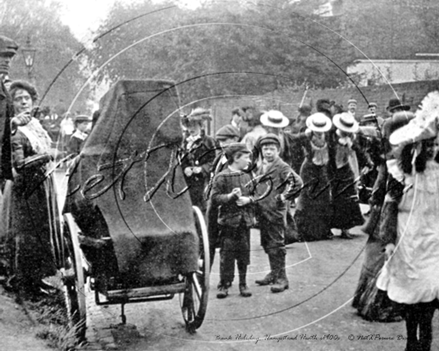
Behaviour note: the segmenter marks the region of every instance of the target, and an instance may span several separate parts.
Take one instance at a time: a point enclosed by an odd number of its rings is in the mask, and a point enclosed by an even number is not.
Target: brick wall
[[[306,95],[305,102],[312,105],[314,113],[316,101],[321,98],[327,98],[341,104],[346,108],[347,101],[352,98],[356,99],[358,103],[357,110],[357,115],[361,116],[368,113],[367,108],[369,102],[376,102],[378,106],[377,111],[378,115],[386,115],[386,108],[390,99],[398,97],[407,104],[411,105],[411,110],[415,111],[423,98],[430,92],[439,89],[439,80],[435,81],[424,81],[366,87],[339,89],[309,90]],[[262,110],[277,109],[281,111],[288,117],[293,117],[297,115],[297,109],[304,95],[304,91],[278,91],[262,96],[254,96],[214,100],[209,107],[212,109],[213,119],[208,129],[211,135],[222,126],[229,123],[232,109],[237,106],[243,106],[250,105]]]

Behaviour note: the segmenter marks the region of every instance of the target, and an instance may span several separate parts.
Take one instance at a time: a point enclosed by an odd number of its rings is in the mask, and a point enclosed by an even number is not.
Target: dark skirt
[[[361,212],[359,204],[359,197],[356,190],[356,184],[354,180],[354,176],[349,164],[346,165],[335,171],[331,182],[331,186],[333,215],[331,222],[331,227],[341,229],[349,229],[355,226],[361,225],[365,222]]]
[[[389,322],[398,321],[402,320],[402,305],[390,300],[385,291],[379,290],[376,286],[376,281],[380,271],[384,264],[385,260],[385,256],[383,250],[386,244],[379,238],[380,228],[379,223],[384,221],[384,211],[382,211],[381,217],[373,232],[366,243],[364,260],[360,275],[359,281],[354,296],[352,306],[357,309],[359,315],[365,319],[370,321]]]
[[[299,236],[305,241],[322,240],[327,239],[330,229],[330,223],[332,215],[331,208],[331,197],[327,166],[318,166],[314,164],[307,158],[301,168],[300,176],[305,184],[298,199],[294,218],[298,229]]]
[[[14,182],[8,181],[5,188],[1,210],[0,242],[4,245],[10,273],[15,275],[18,287],[28,291],[38,289],[42,278],[56,274],[56,262],[54,249],[55,231],[60,229],[55,223],[59,223],[59,214],[56,202],[56,196],[52,177],[48,177],[30,190],[28,186],[24,192],[23,182],[19,181]]]

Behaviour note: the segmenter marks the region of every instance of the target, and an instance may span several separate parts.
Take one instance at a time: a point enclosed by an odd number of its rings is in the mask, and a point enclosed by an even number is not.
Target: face
[[[224,148],[232,143],[234,143],[238,142],[238,138],[234,137],[232,138],[230,138],[219,140],[219,143],[222,148]]]
[[[243,170],[247,169],[250,165],[251,164],[250,153],[243,153],[238,157],[234,157],[234,164],[238,170]]]
[[[375,114],[376,112],[376,107],[374,106],[370,106],[372,107],[368,107],[370,108],[368,109],[370,113]]]
[[[14,55],[8,55],[0,54],[0,75],[4,74],[6,75],[9,73],[10,65],[14,57]]]
[[[348,107],[347,107],[350,112],[355,112],[356,110],[357,105],[353,103],[348,104]]]
[[[267,145],[263,145],[262,148],[262,152],[263,158],[267,160],[269,162],[273,162],[279,155],[279,151],[278,147],[274,144],[269,144]]]
[[[318,139],[320,139],[320,140],[325,138],[325,134],[324,132],[314,131],[313,132],[314,136]]]
[[[273,127],[265,127],[265,128],[268,132],[269,133],[276,134],[274,135],[279,135],[281,130],[281,129]]]
[[[439,142],[438,138],[434,138],[425,141],[426,151],[426,155],[428,160],[433,160],[436,156],[439,151]]]
[[[26,112],[31,113],[33,106],[33,102],[31,96],[27,91],[22,89],[18,89],[15,93],[15,94],[13,98],[13,105],[15,114],[17,115],[21,113]]]
[[[234,122],[235,123],[238,125],[241,123],[242,119],[240,115],[234,114],[232,117],[232,119]]]
[[[201,130],[201,126],[199,122],[191,121],[189,123],[188,121],[187,129],[188,133],[192,136],[196,136],[200,134]]]
[[[89,130],[91,123],[87,122],[83,122],[81,123],[77,123],[77,129],[81,131],[82,132],[87,132],[85,131]]]

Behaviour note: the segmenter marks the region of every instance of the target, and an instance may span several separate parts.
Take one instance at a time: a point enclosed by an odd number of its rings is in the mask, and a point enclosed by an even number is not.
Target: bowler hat
[[[18,46],[15,41],[7,37],[3,36],[0,35],[0,55],[11,55],[11,56],[15,55],[18,49]]]
[[[238,129],[233,126],[229,124],[222,127],[216,132],[215,136],[217,140],[222,140],[237,137],[239,138],[240,136]]]
[[[230,160],[235,154],[239,152],[244,153],[251,153],[251,151],[247,148],[245,144],[239,143],[232,143],[226,147],[224,152],[227,159]]]
[[[333,124],[340,130],[344,132],[350,133],[354,133],[358,131],[359,127],[359,125],[352,114],[347,112],[342,112],[344,113],[336,114],[333,118]]]
[[[284,116],[282,112],[275,110],[270,110],[266,112],[260,117],[261,124],[268,127],[281,128],[279,129],[284,128],[288,125],[289,125],[289,119],[285,116]]]
[[[306,121],[306,125],[310,130],[318,132],[326,132],[330,130],[332,126],[332,122],[331,122],[330,118],[323,113],[319,112],[317,112],[308,117]]]
[[[262,146],[271,144],[275,144],[279,146],[280,146],[280,141],[277,135],[276,135],[272,133],[269,133],[265,135],[259,140],[259,145]]]
[[[389,100],[389,103],[386,109],[390,112],[394,111],[394,110],[399,108],[405,111],[409,111],[411,106],[402,104],[402,102],[398,99],[394,98]]]

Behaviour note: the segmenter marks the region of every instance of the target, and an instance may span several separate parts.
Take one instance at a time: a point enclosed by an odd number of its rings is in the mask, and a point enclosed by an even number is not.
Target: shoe
[[[246,285],[241,285],[239,286],[240,294],[240,295],[244,297],[248,297],[252,296],[252,294],[249,290],[248,286]]]
[[[274,293],[278,293],[288,289],[289,288],[289,284],[287,280],[283,279],[279,279],[271,288],[271,291]]]
[[[218,299],[222,299],[227,297],[228,295],[228,288],[227,288],[223,286],[221,286],[218,290],[217,297]]]
[[[346,239],[352,239],[355,237],[351,234],[350,234],[348,230],[344,230],[344,228],[341,232],[341,238]]]
[[[334,234],[329,230],[325,238],[327,240],[332,240],[334,238]]]
[[[264,286],[269,285],[274,283],[274,276],[272,270],[271,272],[267,274],[264,278],[260,280],[256,280],[255,283],[261,286]]]

